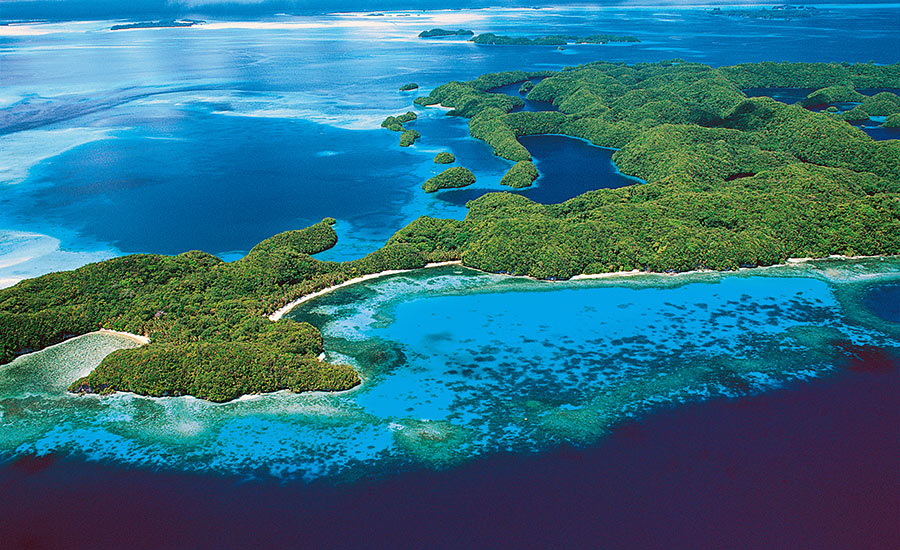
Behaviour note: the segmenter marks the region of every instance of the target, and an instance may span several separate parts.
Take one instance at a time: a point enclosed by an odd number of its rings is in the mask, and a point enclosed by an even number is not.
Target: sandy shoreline
[[[122,336],[130,339],[137,342],[142,345],[146,345],[150,344],[150,338],[144,336],[138,335],[131,333],[106,329],[101,328],[93,333],[87,333],[90,334],[98,333],[101,334],[112,334]]]
[[[461,261],[429,263],[425,267],[403,270],[390,270],[358,277],[304,296],[287,304],[269,316],[270,320],[277,321],[296,306],[307,301],[341,288],[390,275],[437,267],[452,265],[461,265]],[[669,276],[678,276],[707,273],[729,273],[733,271],[725,271],[706,269],[681,272],[651,272],[636,270],[589,274],[580,274],[564,280],[555,280],[539,279],[525,275],[504,275],[513,278],[525,278],[537,281],[550,283],[639,276],[644,275]],[[815,261],[830,260],[855,260],[885,258],[895,258],[899,256],[887,256],[881,255],[859,256],[832,255],[821,258],[788,258],[785,263],[754,267],[740,268],[735,272],[791,266]],[[476,268],[466,268],[481,271]]]
[[[729,273],[791,266],[815,261],[832,260],[853,260],[887,258],[893,258],[898,256],[886,256],[882,255],[862,256],[831,255],[827,257],[815,258],[810,257],[802,258],[789,258],[783,263],[766,266],[748,267],[742,267],[733,271],[727,271],[707,269],[702,269],[680,272],[652,272],[636,270],[612,272],[595,274],[582,274],[574,276],[569,281],[582,280],[589,280],[616,277],[624,277],[642,275],[673,276],[687,275],[709,273]]]
[[[95,334],[108,335],[114,335],[124,337],[138,343],[141,346],[150,344],[150,340],[148,337],[126,332],[107,329],[100,329],[98,330],[70,337],[51,345],[32,351],[15,356],[11,361],[16,361],[23,357],[25,357],[51,349],[68,343],[79,338]]]
[[[351,279],[344,282],[306,295],[283,306],[277,310],[268,317],[271,321],[278,321],[288,312],[298,305],[343,287],[354,285],[363,282],[391,275],[419,270],[453,265],[461,265],[460,261],[444,262],[430,263],[421,268],[397,270],[388,270]]]

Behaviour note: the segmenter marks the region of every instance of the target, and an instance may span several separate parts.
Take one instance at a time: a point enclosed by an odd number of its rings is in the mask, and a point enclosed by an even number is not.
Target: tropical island
[[[436,154],[433,160],[435,164],[452,164],[456,160],[455,156],[451,153],[447,152],[441,152]]]
[[[485,33],[474,37],[469,41],[481,45],[505,45],[528,46],[542,46],[546,45],[559,46],[571,43],[582,44],[606,44],[611,42],[630,43],[641,42],[638,38],[631,36],[621,36],[609,34],[599,34],[587,36],[563,35],[549,35],[532,38],[522,37],[514,37]]]
[[[389,116],[381,123],[381,127],[397,132],[401,133],[399,144],[403,147],[408,147],[412,145],[421,137],[418,131],[410,129],[406,129],[403,125],[417,119],[417,114],[409,110],[407,113],[396,116]]]
[[[532,159],[518,136],[557,133],[618,150],[613,157],[620,170],[647,183],[592,191],[559,204],[540,204],[514,193],[490,193],[469,203],[465,220],[421,217],[396,232],[381,249],[349,262],[324,262],[311,257],[338,242],[331,218],[303,230],[279,234],[258,244],[242,259],[228,264],[202,251],[172,255],[130,255],[28,280],[0,292],[0,363],[101,327],[150,337],[150,345],[111,353],[92,373],[70,385],[71,392],[129,391],[144,395],[190,395],[221,402],[246,394],[276,391],[345,390],[360,383],[359,375],[348,365],[331,365],[319,359],[323,340],[314,326],[283,319],[273,323],[267,316],[299,298],[365,275],[453,260],[482,271],[554,279],[619,271],[680,272],[703,269],[724,270],[779,264],[790,258],[900,254],[900,140],[875,141],[837,116],[761,97],[747,98],[742,89],[775,87],[812,88],[823,98],[845,97],[825,90],[839,85],[854,90],[900,88],[900,64],[753,63],[719,68],[677,60],[635,64],[596,62],[550,73],[506,72],[443,84],[415,103],[450,107],[448,115],[467,118],[471,135],[489,144],[498,156],[516,163]],[[487,91],[538,77],[545,77],[528,92],[528,100],[550,101],[559,111],[511,112],[522,99]],[[534,173],[523,164],[514,164],[509,182],[523,182]],[[414,115],[386,119],[384,127],[399,131]],[[879,95],[878,104],[890,112],[900,98]],[[466,181],[466,174],[459,172],[436,183]],[[900,108],[884,116],[896,121]]]
[[[449,30],[438,28],[423,31],[417,36],[420,38],[431,38],[455,36],[470,36],[474,35],[474,31],[462,29],[454,30]]]
[[[706,13],[716,16],[735,17],[754,19],[776,20],[779,19],[787,20],[803,18],[808,18],[821,13],[821,10],[813,6],[806,6],[780,5],[769,8],[751,9],[731,9],[713,8]]]
[[[421,188],[428,193],[432,193],[442,189],[452,189],[466,187],[475,183],[476,178],[472,172],[466,168],[460,166],[456,166],[447,169],[426,181]]]
[[[189,27],[205,23],[205,21],[197,20],[164,20],[160,21],[155,21],[139,22],[114,25],[109,29],[113,31],[122,30],[140,29],[155,28],[166,28]]]

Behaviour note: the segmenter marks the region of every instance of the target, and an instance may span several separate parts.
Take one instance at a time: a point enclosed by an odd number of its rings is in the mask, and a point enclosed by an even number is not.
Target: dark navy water
[[[808,95],[816,90],[816,88],[749,88],[742,91],[749,97],[770,97],[786,104],[793,104],[805,99]]]
[[[750,88],[742,90],[747,97],[770,97],[786,104],[793,104],[803,100],[810,94],[818,89],[815,88]],[[900,89],[894,88],[860,88],[855,90],[864,95],[873,96],[882,92],[887,92],[900,95]],[[824,108],[820,106],[817,110],[823,110]],[[851,104],[856,106],[856,103]]]
[[[900,284],[889,284],[877,286],[868,293],[865,300],[866,305],[877,315],[883,319],[896,323],[900,323]]]
[[[804,99],[811,93],[816,90],[812,88],[750,88],[742,91],[749,97],[770,97],[783,103],[790,104],[798,103]],[[853,121],[852,125],[860,129],[876,141],[895,139],[900,139],[900,128],[886,128],[882,126],[885,117],[875,117],[865,121]],[[853,102],[837,102],[832,104],[816,106],[809,109],[816,112],[821,112],[832,106],[836,107],[839,112],[845,112],[860,104]],[[900,89],[892,88],[859,88],[858,92],[864,95],[873,96],[882,92],[889,92],[900,96]]]
[[[320,126],[303,120],[262,119],[249,126],[239,118],[194,112],[191,120],[146,120],[143,128],[122,133],[115,139],[89,143],[56,157],[57,168],[36,169],[27,185],[14,187],[10,215],[20,227],[26,227],[38,211],[47,224],[72,225],[82,237],[98,242],[107,242],[125,252],[151,251],[175,255],[187,249],[222,251],[249,249],[258,242],[289,227],[304,227],[320,220],[322,211],[353,212],[349,220],[363,234],[370,228],[400,227],[405,219],[383,206],[408,201],[409,190],[373,186],[373,172],[360,169],[356,162],[364,162],[382,178],[409,179],[406,165],[415,157],[394,145],[394,136],[381,133],[370,135],[352,130],[330,129],[328,139],[338,143],[324,142]],[[201,143],[209,136],[222,141],[215,148],[185,147],[185,139]],[[145,139],[148,132],[179,136],[171,139]],[[339,161],[355,150],[353,164]],[[195,110],[216,108],[198,104]]]
[[[882,121],[869,120],[858,123],[854,123],[854,125],[862,130],[872,138],[877,141],[896,139],[900,139],[900,128],[888,128],[881,126]]]
[[[830,379],[797,383],[785,389],[737,401],[721,400],[665,410],[641,421],[623,424],[599,444],[584,448],[563,448],[537,455],[495,455],[449,471],[411,471],[386,479],[341,486],[241,482],[232,478],[146,471],[54,457],[22,457],[0,466],[0,528],[7,548],[243,548],[270,545],[316,548],[545,548],[549,547],[622,548],[750,548],[891,549],[900,545],[900,471],[896,466],[900,439],[900,358],[887,355],[880,370],[850,369]]]
[[[614,188],[641,183],[640,179],[627,176],[620,172],[612,160],[613,149],[597,147],[584,140],[558,135],[520,136],[519,141],[530,151],[540,176],[529,189],[517,190],[498,186],[494,188],[467,188],[440,192],[437,198],[461,206],[489,192],[502,191],[515,192],[543,204],[557,204],[595,189]]]
[[[523,83],[521,82],[491,89],[489,92],[494,93],[500,93],[520,98],[525,102],[522,107],[515,108],[512,112],[517,112],[524,111],[529,112],[552,111],[559,110],[550,102],[530,100],[526,98],[527,94],[523,94],[519,91]],[[532,83],[536,84],[544,79],[531,79]]]

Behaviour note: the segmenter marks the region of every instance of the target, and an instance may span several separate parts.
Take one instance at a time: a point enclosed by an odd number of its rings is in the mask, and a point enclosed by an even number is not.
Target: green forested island
[[[392,131],[401,132],[399,144],[403,147],[408,147],[412,145],[421,137],[419,131],[404,128],[403,124],[416,120],[417,116],[415,112],[409,111],[407,113],[396,116],[388,116],[381,124],[382,127]]]
[[[438,28],[423,31],[417,36],[420,38],[429,38],[453,36],[470,36],[474,35],[474,31],[462,29],[454,30],[449,30]]]
[[[380,127],[386,128],[392,131],[401,132],[405,131],[403,124],[417,120],[417,113],[409,111],[401,115],[393,116],[389,116],[383,120]]]
[[[750,19],[757,19],[774,20],[778,19],[787,20],[804,18],[808,18],[819,14],[823,11],[813,6],[803,6],[781,5],[769,8],[749,9],[731,9],[713,8],[707,12],[711,15],[730,17],[738,17]]]
[[[148,21],[114,25],[109,29],[114,31],[119,30],[128,30],[134,29],[157,28],[189,27],[204,23],[204,21],[194,20],[163,20],[161,21]]]
[[[465,187],[474,184],[476,179],[473,173],[469,170],[460,166],[456,166],[447,169],[426,181],[422,186],[423,190],[429,193],[435,192],[442,189],[452,189]]]
[[[613,158],[621,171],[647,183],[592,191],[559,204],[542,205],[514,193],[491,193],[469,203],[464,221],[421,217],[398,231],[382,248],[363,258],[343,263],[318,261],[310,256],[336,244],[330,219],[306,229],[279,234],[255,246],[244,259],[229,264],[201,251],[174,256],[131,255],[25,281],[0,292],[0,364],[19,355],[101,327],[150,336],[151,345],[110,354],[93,373],[71,385],[73,392],[131,391],[146,395],[192,395],[218,401],[281,388],[296,391],[349,389],[360,382],[352,367],[321,362],[322,339],[315,327],[287,320],[272,322],[265,317],[293,299],[367,273],[423,267],[427,262],[454,260],[481,270],[557,280],[580,274],[635,270],[658,272],[704,269],[724,270],[780,263],[791,257],[900,254],[900,140],[876,141],[835,114],[784,104],[767,97],[748,98],[741,89],[773,87],[815,88],[810,101],[845,97],[870,88],[900,88],[900,65],[759,63],[717,68],[677,60],[633,65],[599,62],[552,72],[507,72],[442,85],[415,102],[421,106],[441,104],[452,109],[448,114],[467,118],[471,135],[488,143],[497,155],[514,162],[532,160],[517,138],[528,134],[563,134],[618,149]],[[523,100],[487,90],[545,76],[527,95],[529,100],[550,101],[560,110],[551,112],[511,112]],[[900,114],[898,97],[879,94],[867,101],[892,123]],[[412,116],[390,117],[383,126],[400,131]]]
[[[436,154],[433,160],[435,164],[452,164],[456,160],[455,156],[451,153],[447,152],[441,152]]]
[[[532,38],[503,36],[490,33],[485,33],[476,36],[470,40],[476,44],[487,45],[535,45],[539,46],[546,45],[565,45],[571,42],[579,44],[605,44],[611,42],[623,42],[630,43],[641,42],[638,38],[631,36],[621,36],[609,34],[598,34],[587,36],[563,35],[549,35]]]

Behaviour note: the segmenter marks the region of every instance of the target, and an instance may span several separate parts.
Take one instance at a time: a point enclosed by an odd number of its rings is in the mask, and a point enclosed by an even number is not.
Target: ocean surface
[[[486,274],[452,266],[392,275],[336,290],[299,306],[289,317],[317,324],[325,336],[327,360],[353,363],[363,375],[361,387],[337,394],[278,392],[217,405],[192,398],[145,398],[127,394],[78,397],[65,393],[66,383],[92,369],[110,351],[136,344],[113,334],[90,334],[18,359],[0,370],[0,485],[4,490],[0,527],[12,540],[52,546],[95,516],[114,524],[98,541],[137,536],[137,548],[171,540],[185,547],[289,540],[300,533],[308,544],[353,548],[370,541],[415,549],[431,536],[435,547],[493,547],[504,544],[605,541],[603,547],[697,547],[739,536],[729,547],[752,548],[774,540],[790,547],[840,548],[853,541],[869,541],[868,548],[889,548],[897,539],[898,472],[895,467],[900,426],[900,325],[895,302],[900,284],[900,260],[829,261],[727,273],[622,276],[569,282],[544,282]],[[171,519],[162,539],[148,536]],[[716,520],[715,530],[697,517]]]
[[[598,60],[637,62],[679,58],[718,66],[753,61],[803,61],[896,62],[900,44],[897,7],[830,7],[817,17],[788,21],[769,21],[710,16],[703,9],[659,8],[603,8],[505,9],[391,13],[381,17],[352,14],[273,18],[260,21],[212,21],[197,27],[108,31],[115,22],[99,21],[0,26],[0,284],[125,253],[176,253],[197,248],[233,260],[273,233],[306,226],[327,217],[337,218],[340,243],[321,257],[339,260],[357,258],[381,246],[396,230],[422,214],[459,218],[465,215],[463,196],[423,195],[419,185],[442,168],[431,163],[435,152],[449,150],[478,176],[477,192],[504,190],[497,184],[510,163],[494,156],[485,144],[469,139],[465,121],[448,119],[442,109],[417,109],[412,99],[447,81],[468,79],[492,71],[553,69]],[[571,45],[567,48],[478,46],[461,39],[419,40],[418,31],[439,26],[509,34],[589,34],[601,32],[637,35],[637,44]],[[378,126],[385,116],[415,109],[421,119],[411,125],[425,137],[408,150],[396,146],[399,136]],[[552,202],[575,195],[583,189],[550,189],[550,175],[529,193]],[[413,80],[421,86],[416,92],[399,92],[398,87]]]
[[[554,283],[492,275],[450,266],[385,277],[325,294],[288,314],[322,328],[328,360],[351,362],[364,376],[360,388],[337,394],[269,394],[217,405],[188,397],[152,399],[126,394],[78,397],[65,393],[66,385],[133,341],[107,333],[82,336],[0,367],[0,535],[14,547],[240,547],[266,542],[354,548],[377,541],[397,548],[534,546],[895,548],[900,544],[900,478],[896,465],[900,442],[900,260],[831,260],[724,274],[649,275]],[[396,230],[421,215],[462,218],[468,200],[496,190],[510,164],[468,136],[466,121],[411,102],[437,85],[494,71],[555,69],[596,60],[635,62],[680,58],[718,66],[750,61],[899,61],[900,6],[834,7],[810,19],[787,21],[726,18],[676,7],[512,9],[277,17],[262,21],[215,21],[193,28],[109,31],[110,21],[0,25],[0,284],[131,252],[175,253],[199,248],[233,261],[265,237],[334,216],[340,243],[318,258],[355,259],[381,246]],[[642,184],[618,172],[608,150],[562,136],[525,137],[541,175],[532,188],[516,192],[549,205],[597,188]],[[420,40],[417,33],[436,26],[505,34],[632,34],[642,43],[556,47],[477,46],[458,39]],[[421,182],[445,168],[431,159],[448,150],[478,178],[470,188],[425,195]],[[416,110],[422,139],[409,149],[398,147],[399,135],[378,127],[385,116]],[[888,129],[864,128],[874,139],[895,139]],[[768,90],[794,102],[806,93]],[[419,91],[397,91],[413,80]]]

